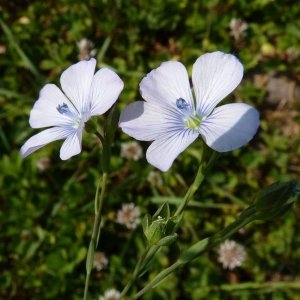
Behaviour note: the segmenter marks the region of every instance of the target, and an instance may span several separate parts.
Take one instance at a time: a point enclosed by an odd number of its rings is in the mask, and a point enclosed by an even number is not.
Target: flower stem
[[[174,215],[175,216],[181,216],[183,213],[189,202],[192,198],[195,193],[198,189],[205,177],[208,172],[219,155],[218,153],[214,151],[211,156],[207,164],[203,162],[200,163],[196,176],[193,183],[192,184],[189,188],[181,204],[178,208]]]
[[[140,291],[135,295],[133,299],[138,299],[150,289],[152,288],[162,280],[178,268],[183,264],[179,261],[177,261],[169,267],[165,269],[161,272],[149,283]]]
[[[256,216],[256,210],[254,206],[251,206],[244,211],[244,212],[237,220],[219,232],[210,237],[197,242],[181,254],[178,260],[173,264],[159,273],[158,275],[141,290],[137,293],[133,299],[138,299],[148,291],[154,287],[158,284],[165,278],[173,272],[179,268],[185,265],[199,256],[205,251],[229,237],[247,224],[255,220]]]
[[[93,263],[95,250],[98,244],[100,234],[101,216],[102,207],[103,205],[105,192],[107,183],[108,175],[107,173],[103,173],[102,177],[98,184],[95,196],[95,217],[92,234],[89,246],[86,263],[86,276],[84,294],[83,300],[87,300],[90,275],[93,267]],[[101,192],[99,197],[99,191],[101,185]]]
[[[120,295],[120,299],[122,299],[123,298],[134,283],[136,281],[137,277],[139,277],[148,263],[150,261],[160,248],[159,246],[153,245],[149,245],[145,250],[143,254],[140,258],[138,262],[135,267],[132,277],[122,291]]]

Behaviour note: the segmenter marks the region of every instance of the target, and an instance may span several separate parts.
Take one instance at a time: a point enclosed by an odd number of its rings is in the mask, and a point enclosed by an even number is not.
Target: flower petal
[[[200,133],[209,147],[219,152],[227,152],[238,148],[249,142],[255,134],[259,126],[259,114],[257,110],[251,106],[243,103],[236,103],[232,104],[229,104],[217,107],[209,117],[203,121],[200,127]]]
[[[96,63],[96,59],[92,58],[88,61],[81,61],[71,66],[64,71],[61,76],[60,80],[62,89],[67,96],[72,102],[78,111],[79,113],[88,112],[90,111],[91,106],[89,102],[89,95],[92,82],[94,74]]]
[[[223,99],[237,87],[241,80],[243,75],[243,66],[236,57],[230,54],[226,54],[219,52],[208,53],[203,55],[198,58],[193,67],[192,78],[197,104],[197,111],[203,116],[208,116],[219,102]]]
[[[153,70],[147,75],[142,80],[140,84],[140,89],[142,97],[148,102],[156,103],[160,105],[160,106],[165,105],[178,109],[176,105],[176,100],[180,98],[184,99],[191,107],[194,107],[193,99],[192,95],[188,76],[186,68],[179,62],[173,61],[169,61],[161,64],[158,68]]]
[[[138,140],[147,141],[152,141],[158,138],[162,138],[166,134],[170,135],[170,133],[175,132],[179,132],[185,129],[179,113],[173,111],[167,107],[162,107],[156,103],[150,103],[142,101],[137,101],[128,105],[121,113],[119,125],[125,133],[133,137]]]
[[[32,109],[30,114],[30,118],[29,122],[32,128],[40,128],[54,126],[67,126],[72,124],[73,120],[70,115],[64,114],[59,113],[58,109],[59,105],[67,104],[70,110],[73,114],[77,114],[77,113],[71,102],[68,99],[56,85],[52,84],[46,84],[40,92],[39,99],[35,103]]]
[[[60,150],[60,157],[62,160],[66,160],[73,156],[74,156],[80,153],[81,151],[82,133],[83,127],[79,127],[78,130],[70,134],[64,142]]]
[[[63,127],[54,127],[45,130],[33,136],[25,142],[25,144],[21,147],[20,152],[22,156],[22,157],[26,157],[30,154],[46,145],[47,144],[54,141],[66,138],[70,133],[70,132],[69,128]]]
[[[96,115],[100,115],[106,112],[116,101],[118,97],[124,86],[124,84],[120,77],[114,72],[107,68],[102,68],[95,74],[92,83],[89,97],[91,102],[91,115],[95,116]]]
[[[154,166],[162,171],[167,171],[171,166],[173,162],[181,152],[183,152],[191,143],[195,141],[199,134],[195,131],[186,129],[182,131],[176,132],[168,136],[165,136],[160,139],[154,141],[149,147],[146,153],[146,157],[148,162]]]

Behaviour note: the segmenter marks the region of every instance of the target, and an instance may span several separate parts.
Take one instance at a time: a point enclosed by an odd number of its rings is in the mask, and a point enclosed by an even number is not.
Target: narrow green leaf
[[[87,257],[86,262],[86,270],[87,274],[90,274],[93,267],[93,265],[95,249],[93,241],[91,241],[89,245]]]

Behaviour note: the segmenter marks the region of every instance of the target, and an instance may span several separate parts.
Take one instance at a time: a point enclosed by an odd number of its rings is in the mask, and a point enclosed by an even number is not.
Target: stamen
[[[189,104],[184,99],[180,97],[180,99],[179,97],[176,101],[176,105],[179,109],[184,110],[188,108],[189,106]]]
[[[66,114],[70,112],[68,105],[65,103],[61,104],[63,105],[58,105],[56,109],[57,109],[57,111],[61,114]]]

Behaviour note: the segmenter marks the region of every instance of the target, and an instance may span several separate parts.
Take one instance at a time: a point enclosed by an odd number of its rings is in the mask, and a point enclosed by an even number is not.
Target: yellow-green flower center
[[[193,116],[188,116],[190,117],[186,119],[185,118],[184,123],[186,127],[191,129],[195,129],[199,128],[200,124],[201,124],[202,118],[198,117],[200,116],[195,115]]]
[[[193,109],[192,110],[189,104],[188,104],[186,100],[180,97],[176,101],[176,105],[181,111],[185,113],[184,123],[187,128],[196,130],[197,129],[198,129],[201,123],[203,118],[198,115],[194,112],[195,113],[192,113]]]

